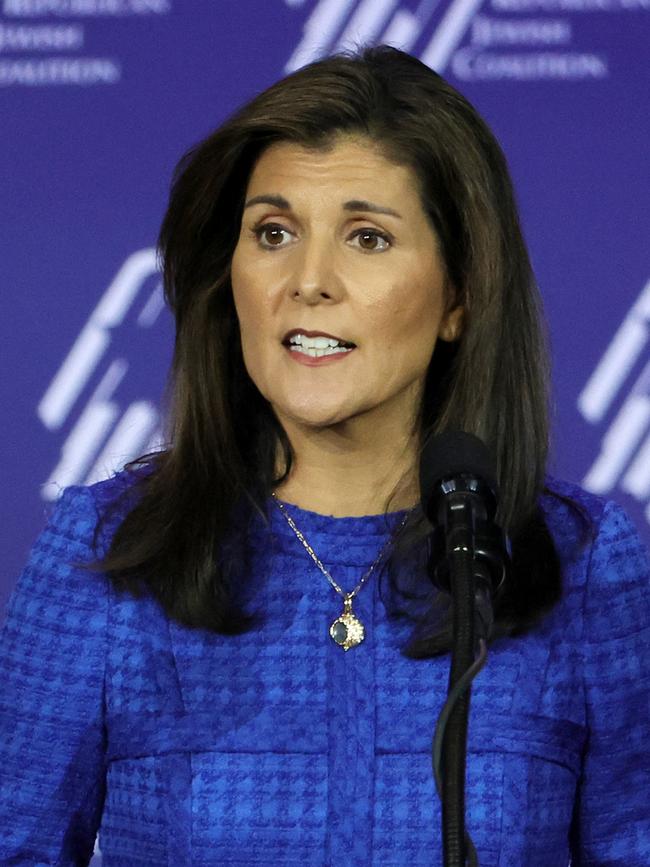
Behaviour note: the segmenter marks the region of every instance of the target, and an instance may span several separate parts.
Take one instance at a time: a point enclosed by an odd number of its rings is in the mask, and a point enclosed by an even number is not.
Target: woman
[[[464,99],[422,63],[395,49],[380,47],[311,64],[259,95],[188,155],[179,167],[160,238],[167,295],[177,321],[169,448],[103,484],[65,492],[13,595],[0,652],[3,681],[0,751],[0,862],[86,864],[98,828],[105,864],[433,864],[441,862],[440,811],[430,770],[430,738],[447,690],[450,630],[447,597],[432,589],[426,570],[427,526],[419,506],[418,461],[423,442],[433,432],[456,428],[480,435],[495,456],[501,495],[498,517],[512,540],[512,568],[496,605],[489,661],[473,685],[468,747],[467,824],[482,865],[648,864],[650,857],[648,722],[648,560],[621,510],[566,484],[546,479],[546,365],[535,290],[503,156],[486,126]]]

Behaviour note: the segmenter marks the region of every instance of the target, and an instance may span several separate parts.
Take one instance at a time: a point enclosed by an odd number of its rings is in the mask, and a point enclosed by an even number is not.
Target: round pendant
[[[329,632],[332,639],[346,651],[360,644],[364,638],[364,629],[363,625],[353,613],[351,607],[351,600],[345,598],[344,605],[344,612],[331,624]]]

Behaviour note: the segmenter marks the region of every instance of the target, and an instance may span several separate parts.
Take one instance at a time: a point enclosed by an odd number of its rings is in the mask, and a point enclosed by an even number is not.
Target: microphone
[[[450,561],[461,552],[471,557],[475,581],[475,621],[477,637],[489,638],[493,621],[492,601],[499,593],[504,583],[509,562],[509,548],[506,536],[494,520],[498,501],[498,489],[490,453],[483,441],[471,434],[459,431],[448,431],[431,438],[426,442],[422,451],[420,465],[420,485],[422,508],[433,528],[429,544],[429,574],[435,586],[447,593],[452,593]]]
[[[483,441],[472,434],[460,431],[447,431],[430,438],[425,442],[422,452],[420,466],[420,478],[423,506],[428,517],[434,514],[438,496],[449,492],[456,487],[470,491],[485,501],[485,511],[493,517],[496,510],[497,488],[489,452]],[[454,478],[466,480],[464,485],[453,485]]]

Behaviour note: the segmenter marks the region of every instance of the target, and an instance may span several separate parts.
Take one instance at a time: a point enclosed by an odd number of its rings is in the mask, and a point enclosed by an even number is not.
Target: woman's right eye
[[[283,242],[283,235],[289,235],[288,230],[278,224],[268,223],[256,227],[253,232],[262,247],[268,249],[276,247],[286,246]]]

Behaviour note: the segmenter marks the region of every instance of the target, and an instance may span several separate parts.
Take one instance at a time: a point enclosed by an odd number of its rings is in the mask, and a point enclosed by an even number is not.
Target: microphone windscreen
[[[493,463],[489,450],[483,441],[472,434],[460,431],[447,431],[430,438],[425,442],[420,459],[420,486],[422,501],[426,502],[433,493],[436,486],[444,479],[463,474],[470,474],[483,480],[497,496],[497,487]]]

